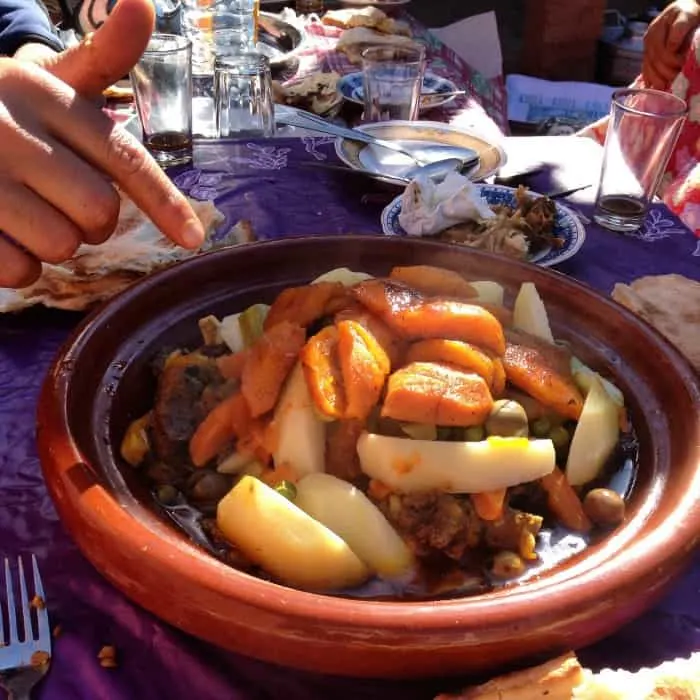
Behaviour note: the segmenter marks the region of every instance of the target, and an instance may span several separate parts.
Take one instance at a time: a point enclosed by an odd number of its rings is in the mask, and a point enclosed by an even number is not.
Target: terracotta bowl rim
[[[671,513],[655,529],[621,551],[602,551],[591,555],[600,559],[599,564],[575,576],[558,581],[545,574],[543,578],[506,591],[448,600],[420,602],[390,602],[349,599],[302,591],[260,579],[231,568],[192,545],[187,549],[195,565],[179,572],[195,585],[208,587],[255,608],[299,620],[313,618],[317,625],[327,621],[346,628],[395,629],[420,626],[422,630],[465,628],[484,629],[505,624],[505,620],[541,615],[547,619],[555,619],[567,606],[567,601],[575,594],[582,607],[602,594],[622,589],[645,577],[650,579],[665,566],[678,568],[700,540],[700,495],[700,473],[700,378],[685,357],[654,329],[631,312],[592,288],[559,272],[512,260],[507,263],[532,278],[553,276],[564,289],[577,289],[593,302],[605,304],[611,313],[624,316],[646,340],[660,347],[685,385],[696,409],[695,442],[692,452],[696,466],[683,497],[677,500]],[[45,472],[54,465],[86,463],[72,437],[66,409],[70,379],[59,370],[67,355],[76,353],[95,330],[95,320],[117,308],[134,303],[142,294],[179,274],[181,266],[206,266],[212,258],[245,256],[248,251],[268,247],[292,249],[315,242],[337,242],[337,236],[300,236],[214,251],[183,261],[150,276],[125,290],[104,306],[93,311],[74,329],[55,358],[45,381],[40,406],[48,405],[61,416],[60,425],[50,427],[57,432],[57,444],[44,465]],[[172,565],[171,555],[182,556],[182,547],[142,521],[132,517],[136,526],[131,538],[149,544],[150,555]],[[90,500],[97,498],[106,518],[111,513],[123,516],[127,514],[112,495],[102,488],[99,494],[91,493]],[[376,245],[383,239],[370,235],[342,236],[360,244]],[[412,241],[415,245],[454,251],[454,245],[432,241]],[[651,508],[659,504],[663,494],[653,487],[645,502]],[[504,264],[503,257],[481,251],[469,250],[470,254]],[[639,517],[650,518],[647,513],[637,515],[622,528],[627,530]]]

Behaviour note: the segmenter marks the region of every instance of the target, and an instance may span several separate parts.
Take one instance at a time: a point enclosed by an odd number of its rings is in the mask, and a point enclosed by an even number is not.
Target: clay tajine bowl
[[[170,623],[205,640],[251,656],[304,669],[356,676],[402,677],[489,670],[511,662],[587,645],[609,634],[653,604],[682,569],[700,536],[700,382],[685,360],[651,328],[612,301],[556,273],[464,248],[419,240],[349,236],[269,242],[212,253],[165,270],[132,287],[84,322],[61,352],[45,382],[40,403],[38,441],[46,481],[61,518],[82,551],[103,575],[134,601]],[[230,569],[201,550],[152,510],[150,499],[133,472],[118,458],[118,445],[128,423],[149,409],[155,387],[147,363],[162,347],[198,342],[197,318],[212,313],[221,316],[273,298],[283,287],[301,284],[330,269],[343,266],[383,275],[395,264],[430,264],[458,270],[473,278],[499,280],[512,294],[525,279],[535,282],[549,310],[555,336],[571,342],[581,359],[614,379],[624,392],[640,442],[640,469],[625,524],[604,541],[536,579],[515,588],[474,597],[425,603],[405,603],[350,600],[299,592]]]

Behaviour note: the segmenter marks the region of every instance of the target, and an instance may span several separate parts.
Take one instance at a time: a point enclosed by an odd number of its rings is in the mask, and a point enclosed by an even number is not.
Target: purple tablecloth
[[[40,560],[52,623],[61,626],[62,632],[55,640],[53,668],[36,696],[45,700],[193,700],[231,698],[244,700],[333,698],[339,700],[360,698],[428,700],[435,691],[454,686],[455,680],[415,682],[350,681],[291,671],[224,652],[171,628],[129,602],[97,574],[63,531],[43,484],[34,441],[36,399],[42,379],[54,353],[80,318],[74,314],[36,310],[13,317],[0,318],[0,541],[5,557],[34,551]],[[378,213],[391,196],[378,196],[376,186],[367,180],[299,167],[302,160],[333,161],[332,147],[326,139],[287,140],[270,142],[201,146],[195,166],[175,173],[176,182],[193,197],[214,198],[231,223],[240,218],[251,219],[260,237],[330,233],[379,233]],[[675,271],[700,280],[700,246],[691,233],[662,207],[654,207],[648,225],[636,237],[622,237],[588,225],[588,240],[579,254],[560,269],[608,293],[615,281],[627,281],[644,274]],[[655,609],[602,643],[580,651],[581,660],[595,668],[612,665],[631,669],[700,650],[700,556],[694,565]],[[100,649],[105,644],[115,645],[120,663],[117,669],[102,669],[96,657]],[[563,174],[566,169],[559,166],[539,175],[540,190],[553,182],[564,187],[567,177],[550,179],[553,173]],[[551,164],[565,156],[564,139],[544,158]],[[584,214],[588,207],[585,196],[573,202]]]

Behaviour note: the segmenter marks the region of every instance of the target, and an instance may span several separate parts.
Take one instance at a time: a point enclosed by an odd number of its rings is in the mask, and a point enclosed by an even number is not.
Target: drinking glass
[[[192,96],[191,43],[184,37],[168,34],[153,34],[144,53],[130,74],[138,113],[143,133],[143,142],[156,161],[163,167],[192,162]]]
[[[645,220],[649,205],[656,193],[662,177],[687,115],[687,105],[683,100],[671,94],[651,89],[622,89],[613,94],[610,118],[605,142],[602,168],[593,217],[600,226],[619,232],[633,232],[639,229]]]
[[[216,132],[219,137],[269,137],[274,135],[275,127],[270,65],[268,59],[264,55],[255,53],[240,53],[216,57],[214,68],[214,92]]]
[[[420,97],[425,69],[425,49],[422,45],[413,47],[376,46],[365,49],[362,54],[364,105],[364,121],[413,120],[418,118],[420,102]]]

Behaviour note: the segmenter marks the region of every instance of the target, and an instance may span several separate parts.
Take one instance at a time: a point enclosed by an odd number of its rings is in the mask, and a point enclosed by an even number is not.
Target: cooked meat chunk
[[[497,550],[506,550],[518,552],[525,538],[528,534],[536,536],[542,527],[542,518],[536,515],[507,508],[502,518],[494,521],[484,523],[485,527],[484,533],[486,545]]]
[[[469,500],[436,491],[401,495],[393,494],[389,500],[389,506],[384,506],[388,516],[400,533],[412,546],[417,556],[424,557],[440,553],[454,560],[460,560],[467,550],[477,547],[481,539],[482,525]]]

